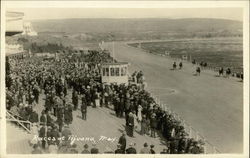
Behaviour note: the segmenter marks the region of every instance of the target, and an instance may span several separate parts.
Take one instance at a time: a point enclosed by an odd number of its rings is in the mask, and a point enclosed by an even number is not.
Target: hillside
[[[98,33],[117,32],[121,33],[144,32],[201,32],[219,32],[217,31],[241,32],[242,30],[242,22],[222,19],[203,19],[199,18],[195,19],[194,18],[190,19],[157,19],[153,18],[149,19],[143,19],[145,18],[141,19],[68,19],[46,20],[37,20],[32,22],[34,29],[38,32],[57,32],[76,33],[80,32],[85,33]]]

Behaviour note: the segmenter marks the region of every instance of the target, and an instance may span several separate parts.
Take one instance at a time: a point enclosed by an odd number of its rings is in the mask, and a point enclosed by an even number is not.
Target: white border
[[[244,133],[243,137],[244,145],[243,154],[228,154],[206,155],[185,155],[185,157],[214,157],[245,158],[249,158],[249,1],[60,1],[37,1],[39,2],[31,1],[1,1],[1,63],[1,71],[0,72],[1,76],[0,80],[1,86],[0,92],[1,96],[0,102],[1,106],[1,123],[0,121],[1,129],[0,134],[1,145],[0,143],[1,150],[0,157],[32,157],[79,157],[79,156],[83,157],[83,155],[50,155],[46,154],[42,155],[6,155],[6,130],[2,129],[6,129],[5,118],[5,63],[5,31],[4,33],[5,27],[4,23],[5,21],[5,9],[8,8],[74,8],[239,8],[243,8],[243,20],[244,18],[243,25],[243,51],[244,59],[243,57],[244,73],[244,107],[243,111],[244,115]],[[145,157],[183,157],[183,155],[142,155],[138,154],[132,157],[138,157],[138,158]],[[108,155],[84,155],[84,157],[131,157],[130,155]]]

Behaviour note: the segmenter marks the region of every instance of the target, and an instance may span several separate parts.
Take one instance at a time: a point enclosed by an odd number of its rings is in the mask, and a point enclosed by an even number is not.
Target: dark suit
[[[126,153],[129,154],[136,154],[137,153],[135,148],[131,147],[127,149],[126,148]]]
[[[133,116],[129,116],[128,119],[128,124],[127,128],[128,126],[127,133],[128,135],[132,137],[133,137],[133,133],[134,123],[134,117]]]
[[[124,153],[125,153],[126,145],[126,140],[125,136],[121,136],[119,139],[118,143],[121,145],[121,149],[123,152]]]
[[[99,150],[98,149],[94,147],[95,148],[92,148],[90,152],[92,153],[90,154],[98,154],[99,152]]]
[[[30,115],[29,121],[32,123],[37,123],[38,121],[38,114],[36,112],[32,112]]]
[[[46,131],[45,127],[41,127],[39,131],[39,137],[44,138],[46,135]],[[42,140],[42,148],[45,149],[46,143],[46,142],[43,138]]]

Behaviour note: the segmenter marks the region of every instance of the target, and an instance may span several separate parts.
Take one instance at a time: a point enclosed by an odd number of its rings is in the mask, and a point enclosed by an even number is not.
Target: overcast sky
[[[155,8],[137,9],[138,8],[133,9],[129,8],[130,9],[122,8],[123,9],[115,8],[110,9],[106,8],[97,8],[99,9],[91,8],[27,8],[23,9],[22,7],[17,9],[8,9],[8,11],[14,11],[23,12],[25,15],[25,20],[53,19],[81,18],[173,18],[171,19],[180,18],[215,18],[235,20],[242,21],[243,15],[242,8],[198,8],[200,9],[194,8],[177,9],[169,8],[161,8],[153,9]]]

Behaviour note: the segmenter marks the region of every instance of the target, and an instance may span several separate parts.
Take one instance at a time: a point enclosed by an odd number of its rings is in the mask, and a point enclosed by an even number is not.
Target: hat
[[[122,135],[126,135],[126,131],[124,130],[122,133]]]
[[[74,143],[72,146],[74,148],[78,147],[76,146],[78,145]]]
[[[148,147],[148,144],[146,143],[144,143],[144,147]]]
[[[151,148],[154,148],[154,145],[150,145]]]
[[[86,150],[88,148],[88,144],[85,144],[84,147]]]

